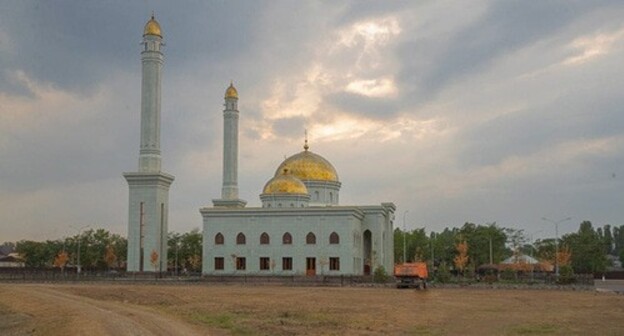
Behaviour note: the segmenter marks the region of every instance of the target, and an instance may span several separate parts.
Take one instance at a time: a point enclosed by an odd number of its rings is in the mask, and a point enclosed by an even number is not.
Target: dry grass
[[[53,289],[101,301],[111,301],[148,307],[167,315],[174,316],[210,333],[242,335],[374,335],[382,334],[403,335],[618,335],[624,334],[624,296],[620,295],[590,292],[524,290],[434,289],[425,291],[401,290],[390,288],[334,288],[267,286],[213,285],[54,285]]]
[[[311,334],[400,334],[433,335],[474,334],[503,335],[545,335],[594,334],[598,331],[603,335],[624,333],[624,296],[589,292],[511,290],[435,289],[426,291],[400,290],[389,288],[335,288],[223,285],[205,286],[78,286],[65,288],[73,293],[101,300],[123,300],[141,305],[155,306],[165,312],[196,324],[228,331],[237,335],[255,334],[278,335]]]

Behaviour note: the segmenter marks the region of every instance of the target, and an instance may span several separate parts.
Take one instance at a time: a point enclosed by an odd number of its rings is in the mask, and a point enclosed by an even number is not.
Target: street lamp
[[[175,249],[176,247],[175,254],[175,275],[177,276],[179,275],[178,268],[178,263],[179,245],[179,241],[177,238],[175,241]]]
[[[403,220],[403,263],[405,263],[407,262],[406,257],[406,214],[408,213],[408,209],[404,211]]]
[[[80,274],[81,272],[80,252],[81,236],[82,230],[89,228],[89,225],[81,226],[83,227],[77,228],[75,227],[70,225],[70,227],[78,231],[78,236],[77,255],[77,274]]]
[[[545,217],[542,217],[542,220],[549,222],[555,225],[556,234],[555,243],[555,272],[557,279],[559,275],[558,254],[558,224],[565,221],[570,220],[571,220],[571,216],[557,221],[554,221]]]
[[[433,271],[435,267],[435,254],[434,250],[435,236],[435,232],[432,231],[431,234],[431,269],[433,273]]]

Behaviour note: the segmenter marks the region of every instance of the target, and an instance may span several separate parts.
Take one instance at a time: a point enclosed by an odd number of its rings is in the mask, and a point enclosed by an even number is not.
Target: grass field
[[[68,318],[62,312],[71,312],[73,302],[81,302],[82,319],[97,319],[102,328],[91,330],[91,334],[112,334],[107,326],[106,316],[99,316],[101,309],[130,316],[144,311],[180,322],[178,329],[188,325],[195,334],[275,335],[484,335],[624,335],[624,296],[608,293],[536,290],[438,289],[422,291],[387,288],[254,286],[234,285],[20,285],[2,284],[0,288],[0,314],[14,317],[13,321],[0,319],[0,332],[28,333],[56,335],[71,334],[82,328],[79,320],[60,323],[50,316],[42,316],[38,307],[49,305],[59,313],[58,319]],[[68,299],[63,304],[53,303],[56,294]],[[88,306],[101,307],[91,313],[86,313]]]

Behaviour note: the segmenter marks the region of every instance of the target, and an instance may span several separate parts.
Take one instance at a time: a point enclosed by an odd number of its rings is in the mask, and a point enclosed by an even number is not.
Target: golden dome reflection
[[[234,98],[238,99],[238,93],[236,89],[233,85],[233,83],[231,83],[229,87],[227,89],[225,93],[225,98]]]
[[[301,180],[331,181],[338,182],[338,175],[335,169],[329,161],[318,155],[307,150],[307,149],[290,157],[283,161],[277,169],[275,176],[281,175],[285,168],[289,173]]]
[[[291,174],[286,170],[281,174],[272,178],[264,187],[263,194],[307,194],[308,192],[306,187],[304,183]]]
[[[146,24],[144,30],[144,36],[147,35],[153,35],[158,36],[162,38],[162,35],[161,28],[158,22],[155,19],[153,14],[151,18]]]

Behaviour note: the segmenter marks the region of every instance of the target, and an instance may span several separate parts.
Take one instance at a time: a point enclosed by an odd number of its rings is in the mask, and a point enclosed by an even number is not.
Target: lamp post
[[[89,228],[89,225],[81,226],[83,227],[77,228],[75,227],[70,225],[70,227],[78,231],[78,235],[77,254],[77,274],[80,274],[81,272],[80,250],[81,238],[81,234],[83,229]]]
[[[408,209],[404,211],[403,220],[403,263],[405,263],[407,262],[406,257],[406,214],[408,213]]]
[[[557,221],[554,221],[548,218],[542,216],[542,220],[549,222],[555,225],[555,231],[556,235],[555,242],[555,272],[557,279],[559,275],[558,254],[558,224],[565,221],[570,220],[571,220],[571,216]]]
[[[178,267],[178,263],[179,245],[179,241],[180,240],[176,239],[175,244],[176,251],[175,252],[175,275],[178,276],[179,274]]]
[[[435,234],[432,230],[431,235],[431,268],[432,272],[433,272],[435,265],[435,257],[434,246],[435,238]]]

